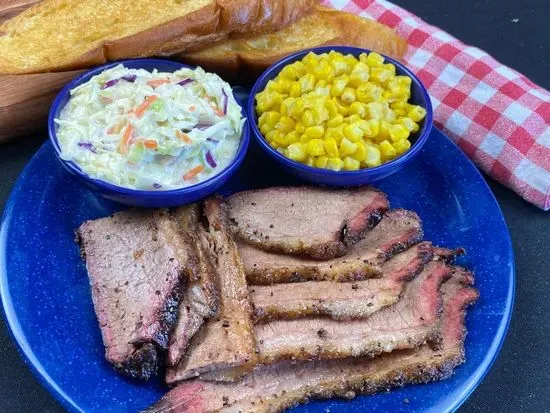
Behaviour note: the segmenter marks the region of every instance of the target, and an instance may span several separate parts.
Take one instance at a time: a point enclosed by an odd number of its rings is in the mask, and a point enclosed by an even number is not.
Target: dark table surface
[[[527,203],[501,185],[487,178],[504,214],[509,227],[516,255],[517,281],[515,308],[510,330],[498,359],[482,383],[460,409],[460,413],[481,412],[550,412],[550,212],[546,213]],[[542,86],[550,90],[550,0],[465,0],[456,2],[452,0],[429,0],[417,1],[395,0],[397,4],[409,9],[430,23],[439,26],[467,43],[476,45],[492,54],[500,61],[520,71]],[[0,322],[0,412],[63,412],[62,408],[40,385],[23,362],[9,337],[5,326]],[[0,147],[1,178],[0,183],[0,210],[2,210],[17,177],[24,166],[45,139],[43,135],[24,139]]]

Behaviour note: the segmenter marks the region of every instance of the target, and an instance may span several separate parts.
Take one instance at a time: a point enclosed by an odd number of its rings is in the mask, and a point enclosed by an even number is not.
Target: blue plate
[[[86,272],[74,240],[74,231],[83,221],[104,216],[122,207],[96,195],[64,171],[55,158],[52,146],[48,141],[32,158],[16,184],[5,210],[0,235],[0,291],[7,322],[23,356],[44,385],[68,410],[88,412],[134,412],[155,402],[166,390],[160,379],[147,383],[135,383],[116,374],[105,360],[99,327],[94,312]],[[413,209],[423,218],[426,238],[443,246],[464,246],[468,253],[462,263],[475,271],[481,299],[468,313],[466,348],[467,362],[458,368],[452,379],[426,385],[407,386],[397,391],[358,398],[352,401],[336,400],[312,403],[296,408],[294,412],[359,411],[372,410],[398,412],[445,412],[455,410],[479,383],[495,359],[503,341],[511,315],[514,293],[514,262],[510,238],[501,212],[490,190],[477,170],[457,147],[438,130],[434,130],[418,157],[401,171],[380,182],[378,186],[388,194],[393,206]],[[223,188],[225,194],[251,187],[300,183],[284,173],[253,143],[243,166]]]

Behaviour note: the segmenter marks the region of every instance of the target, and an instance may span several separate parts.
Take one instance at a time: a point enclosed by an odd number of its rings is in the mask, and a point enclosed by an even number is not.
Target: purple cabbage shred
[[[121,79],[131,83],[134,83],[137,77],[136,75],[125,75],[120,78],[114,79],[112,79],[106,82],[105,83],[101,88],[101,90],[103,90],[113,86],[117,84]]]
[[[92,143],[88,142],[79,142],[78,145],[80,147],[88,150],[94,153],[97,153]]]
[[[177,83],[179,85],[184,86],[191,83],[195,82],[195,80],[190,78],[186,78],[188,79],[185,79]]]
[[[210,137],[206,139],[208,141],[216,144],[220,142],[219,141],[213,138],[210,138]]]
[[[212,154],[210,150],[209,149],[206,153],[205,157],[206,161],[211,168],[215,168],[217,167],[217,163],[216,163]]]
[[[158,183],[154,183],[153,186],[153,188],[158,189],[162,188],[162,185]]]
[[[223,111],[224,115],[227,115],[228,103],[228,96],[225,91],[226,90],[222,89],[222,93],[224,98],[223,101]]]

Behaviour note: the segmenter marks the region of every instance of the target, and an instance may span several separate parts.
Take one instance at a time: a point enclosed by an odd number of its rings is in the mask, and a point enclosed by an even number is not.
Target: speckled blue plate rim
[[[16,181],[3,212],[0,230],[0,296],[2,303],[2,316],[8,327],[9,333],[24,361],[29,367],[38,380],[59,402],[64,408],[71,412],[84,412],[74,402],[69,395],[64,392],[49,375],[34,354],[22,332],[13,304],[9,295],[7,283],[6,253],[7,235],[17,192],[21,190],[22,184],[28,175],[32,162],[45,147],[52,144],[47,140],[33,156]],[[509,233],[506,229],[506,242],[511,262],[508,276],[510,284],[506,301],[504,313],[486,357],[476,370],[477,374],[468,384],[464,391],[445,412],[455,412],[466,400],[482,381],[495,361],[504,342],[510,323],[514,307],[516,280],[515,260],[513,248]],[[498,202],[484,178],[470,159],[460,150],[456,144],[434,126],[432,133],[439,133],[449,141],[463,156],[465,163],[475,170],[494,204],[495,210],[499,212],[500,221],[507,230],[507,225]]]

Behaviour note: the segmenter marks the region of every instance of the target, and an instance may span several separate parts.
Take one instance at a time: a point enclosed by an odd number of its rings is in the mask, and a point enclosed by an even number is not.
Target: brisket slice
[[[347,246],[360,240],[367,231],[378,223],[382,215],[389,207],[385,194],[370,187],[348,190],[336,190],[308,187],[275,187],[265,189],[246,191],[234,194],[228,200],[231,207],[229,213],[236,233],[240,239],[265,251],[304,256],[323,260],[345,255]]]
[[[208,320],[202,329],[194,336],[186,353],[180,361],[178,365],[167,370],[166,379],[167,383],[183,380],[209,371],[240,367],[245,371],[252,369],[257,360],[251,315],[251,309],[245,277],[236,247],[229,230],[224,205],[220,198],[210,198],[204,202],[205,217],[208,221],[208,232],[205,239],[210,257],[218,278],[220,307],[218,316]]]
[[[296,319],[311,316],[325,316],[338,320],[345,320],[366,318],[382,308],[395,303],[399,300],[406,282],[417,276],[424,266],[432,257],[432,245],[428,242],[423,242],[395,256],[382,266],[382,278],[348,283],[340,283],[332,281],[327,281],[278,284],[263,286],[250,286],[249,290],[254,312],[255,323],[264,323],[279,319]]]
[[[398,209],[388,212],[383,218],[379,225],[367,232],[362,240],[350,247],[346,256],[325,261],[319,261],[284,255],[273,254],[243,243],[239,244],[239,250],[247,277],[248,283],[260,285],[300,281],[322,281],[329,280],[342,282],[349,281],[356,281],[381,276],[379,264],[386,261],[396,254],[419,242],[423,235],[420,219],[414,212]]]
[[[395,304],[380,310],[364,320],[337,321],[325,318],[314,318],[295,320],[279,320],[255,326],[256,340],[258,344],[260,363],[269,364],[285,359],[300,360],[343,358],[350,356],[374,355],[399,349],[414,348],[436,337],[439,331],[440,314],[442,302],[439,290],[441,283],[451,275],[451,269],[442,262],[433,261],[428,263],[420,274],[407,285],[401,299]]]
[[[200,207],[196,204],[176,208],[171,211],[171,215],[176,219],[188,244],[194,251],[197,258],[196,272],[191,279],[180,304],[178,321],[170,340],[167,358],[167,365],[174,366],[181,360],[193,336],[199,331],[205,320],[215,315],[218,309],[218,296],[215,273],[207,253],[202,243],[205,238],[205,230],[200,223]]]
[[[177,320],[179,303],[185,278],[194,273],[194,255],[182,238],[177,224],[170,216],[167,210],[148,211],[144,210],[129,210],[108,217],[86,222],[77,230],[77,239],[86,262],[95,310],[98,318],[106,351],[106,358],[119,371],[134,378],[147,379],[156,372],[159,362],[158,348],[166,349],[168,342],[168,337]]]
[[[333,397],[341,397],[349,399],[361,394],[370,394],[411,383],[423,383],[448,378],[452,373],[454,368],[464,361],[464,344],[465,328],[464,324],[465,308],[478,298],[478,293],[475,289],[465,286],[454,277],[441,288],[445,302],[442,320],[442,346],[436,350],[428,345],[412,350],[397,351],[374,358],[350,358],[338,360],[290,363],[284,362],[269,366],[260,366],[238,383],[218,383],[195,380],[183,383],[168,393],[155,405],[145,411],[149,413],[253,412],[278,412],[313,399],[325,399]]]

